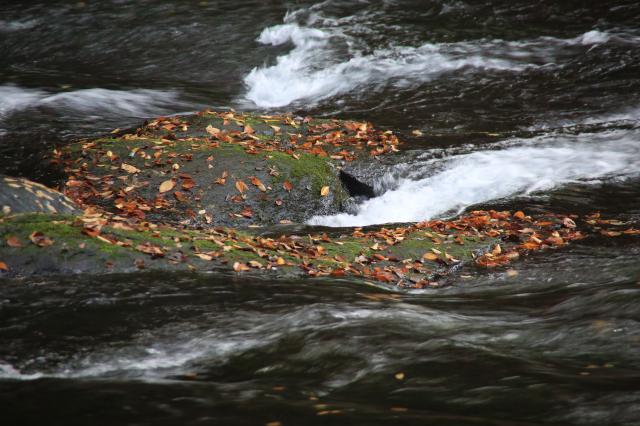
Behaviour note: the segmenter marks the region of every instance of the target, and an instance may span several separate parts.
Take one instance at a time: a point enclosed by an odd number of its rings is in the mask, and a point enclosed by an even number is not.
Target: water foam
[[[340,60],[333,47],[348,39],[339,30],[309,28],[290,23],[267,28],[258,37],[258,42],[268,45],[279,45],[290,42],[295,46],[289,53],[278,57],[275,65],[254,68],[243,80],[249,89],[245,97],[260,107],[281,107],[302,100],[314,102],[349,92],[366,85],[384,86],[395,80],[402,80],[402,84],[427,82],[443,73],[464,69],[484,69],[518,71],[534,65],[519,63],[510,59],[488,56],[483,52],[484,48],[468,43],[434,44],[426,43],[418,47],[392,46],[386,49],[379,49],[368,55],[352,51],[348,60]]]
[[[459,212],[468,206],[502,198],[528,194],[536,191],[547,190],[574,182],[596,181],[600,179],[636,176],[640,174],[640,145],[638,141],[640,135],[623,131],[611,131],[595,136],[589,141],[584,141],[584,135],[572,136],[544,136],[525,145],[515,146],[500,150],[479,151],[451,157],[442,169],[431,176],[417,180],[402,177],[395,188],[360,205],[356,214],[339,214],[331,216],[317,216],[310,219],[309,224],[332,226],[358,226],[394,222],[410,222],[424,220],[448,213]]]
[[[327,18],[321,15],[321,4],[313,8],[304,8],[286,15],[283,24],[265,28],[256,40],[263,45],[279,46],[290,43],[294,46],[288,53],[277,57],[275,64],[256,67],[243,79],[248,89],[244,97],[258,107],[273,108],[298,103],[316,103],[335,96],[366,90],[379,90],[389,85],[396,85],[400,87],[415,86],[438,78],[444,74],[461,70],[479,72],[487,70],[517,72],[542,66],[561,66],[567,47],[594,47],[608,42],[612,39],[629,42],[636,41],[636,37],[593,29],[573,38],[563,39],[545,36],[519,41],[483,39],[450,43],[426,43],[408,46],[399,41],[392,41],[384,48],[372,48],[359,34],[380,34],[386,25],[367,11],[344,18]]]
[[[0,120],[14,113],[31,108],[44,107],[71,112],[74,116],[78,113],[93,114],[101,114],[106,112],[135,117],[146,117],[164,109],[168,105],[175,104],[177,96],[172,92],[144,89],[137,89],[128,91],[122,90],[112,90],[100,88],[83,89],[53,94],[42,90],[26,88],[10,85],[2,85],[0,89]]]

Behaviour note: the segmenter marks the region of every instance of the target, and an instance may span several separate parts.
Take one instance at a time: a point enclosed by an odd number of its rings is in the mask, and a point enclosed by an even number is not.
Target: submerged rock
[[[73,201],[57,191],[46,187],[38,183],[21,178],[17,178],[0,175],[0,216],[18,213],[22,213],[75,214],[80,212]]]

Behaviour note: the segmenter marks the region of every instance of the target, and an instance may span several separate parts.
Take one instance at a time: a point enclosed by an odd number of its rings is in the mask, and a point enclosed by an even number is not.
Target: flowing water
[[[374,184],[378,196],[341,215],[311,218],[312,225],[353,226],[443,217],[476,207],[601,214],[637,226],[640,221],[640,7],[636,1],[329,0],[319,3],[303,1],[111,1],[93,2],[6,2],[0,6],[0,171],[53,184],[60,178],[41,161],[44,153],[68,141],[135,125],[149,116],[194,111],[205,106],[362,119],[401,133],[406,149],[393,163],[381,162],[382,177]],[[596,238],[517,262],[510,271],[465,271],[458,283],[445,289],[408,292],[338,280],[267,281],[233,276],[137,275],[0,282],[0,424],[121,425],[280,424],[597,425],[639,425],[640,417],[640,242],[632,237]]]

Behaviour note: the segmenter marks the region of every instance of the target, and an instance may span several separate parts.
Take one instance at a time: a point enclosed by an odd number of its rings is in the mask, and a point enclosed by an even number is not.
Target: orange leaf
[[[435,261],[439,259],[438,255],[435,255],[437,254],[431,252],[427,252],[421,257],[426,260]]]
[[[515,217],[514,218],[522,220],[526,217],[525,216],[524,212],[520,211],[515,212],[513,216]]]
[[[0,271],[4,271],[5,272],[9,270],[9,268],[6,264],[6,263],[0,261]]]
[[[242,194],[243,193],[248,189],[247,185],[241,180],[237,180],[235,184],[236,189]]]
[[[8,246],[12,247],[13,248],[20,248],[22,247],[22,243],[21,242],[18,238],[14,236],[9,236],[6,241]]]
[[[181,191],[177,191],[174,193],[174,197],[179,201],[182,202],[186,202],[187,198],[184,193],[180,192]]]
[[[159,191],[160,193],[164,193],[169,191],[173,189],[175,185],[175,182],[172,180],[166,180],[160,184]]]
[[[29,237],[32,242],[36,245],[40,247],[47,247],[52,245],[53,244],[53,240],[52,239],[45,236],[40,232],[39,231],[35,231]]]
[[[257,177],[253,176],[249,179],[251,179],[251,183],[260,189],[260,191],[265,192],[266,192],[266,188],[265,186]]]
[[[285,180],[283,184],[283,188],[287,191],[289,192],[290,191],[293,189],[293,185],[287,180]]]
[[[330,190],[329,186],[324,186],[321,188],[320,195],[324,197],[325,197],[329,194]]]
[[[242,133],[248,134],[252,134],[254,133],[254,129],[249,125],[247,123],[244,128],[244,132]]]

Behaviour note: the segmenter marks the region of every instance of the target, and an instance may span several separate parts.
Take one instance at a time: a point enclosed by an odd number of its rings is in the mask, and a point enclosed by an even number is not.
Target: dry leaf
[[[175,182],[172,180],[166,180],[160,184],[159,191],[160,193],[164,193],[169,191],[173,189],[175,186]]]
[[[45,236],[40,232],[38,231],[34,231],[29,237],[32,242],[36,245],[40,247],[47,247],[52,245],[54,241],[50,238]]]
[[[21,242],[18,238],[14,236],[11,236],[6,239],[6,241],[8,246],[14,248],[20,248],[23,246]]]
[[[247,271],[251,269],[245,264],[240,262],[236,262],[233,264],[233,268],[235,272],[238,272]]]
[[[1,262],[0,260],[0,271],[4,271],[5,272],[9,270],[9,268],[6,264],[5,262]]]
[[[216,128],[211,125],[208,125],[205,130],[210,134],[214,136],[216,136],[220,133],[220,129]]]
[[[287,180],[285,180],[283,184],[283,188],[287,191],[289,192],[290,191],[293,189],[293,185]]]
[[[324,197],[325,197],[329,195],[330,190],[329,186],[324,186],[321,188],[320,195]]]
[[[267,190],[265,186],[257,177],[253,176],[249,179],[251,179],[251,183],[260,189],[260,191],[265,192]]]
[[[124,163],[122,163],[121,168],[127,172],[130,173],[139,173],[141,170],[131,165]]]
[[[235,184],[236,189],[242,194],[243,193],[248,189],[247,185],[241,180],[237,180]]]
[[[438,255],[435,255],[437,254],[431,252],[427,252],[421,257],[426,260],[434,261],[439,259]]]

